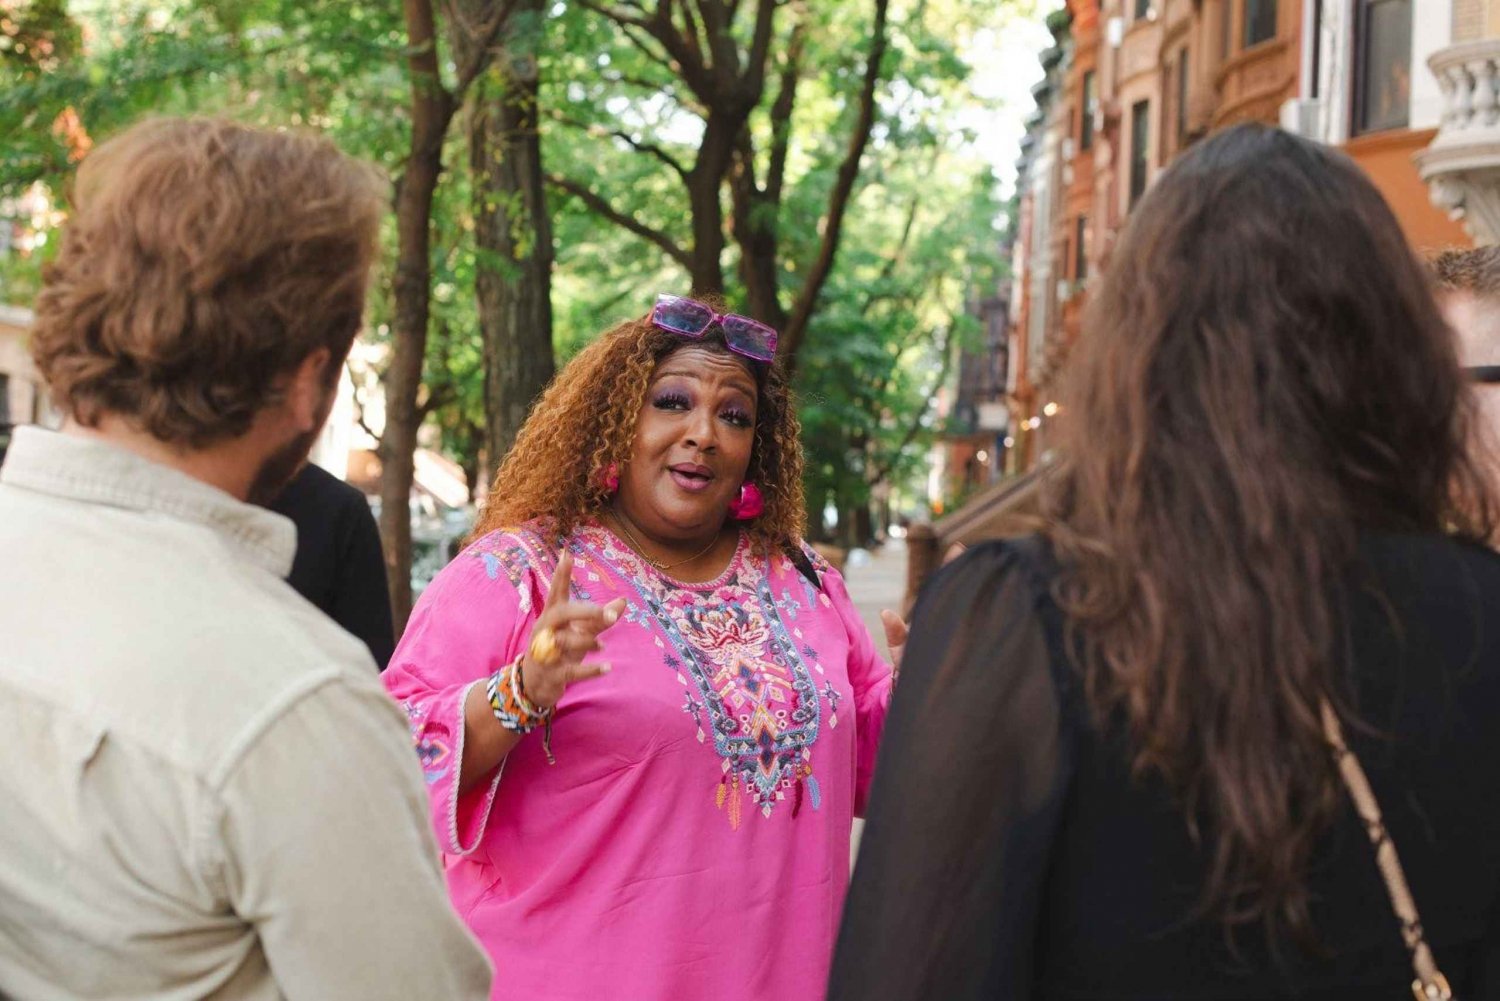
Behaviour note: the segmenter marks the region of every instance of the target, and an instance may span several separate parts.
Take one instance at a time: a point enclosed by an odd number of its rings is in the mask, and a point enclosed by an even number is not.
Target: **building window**
[[[1066,301],[1070,293],[1067,280],[1068,271],[1074,256],[1074,246],[1070,235],[1065,235],[1062,242],[1061,259],[1056,264],[1059,279],[1055,284],[1057,299],[1059,303]]]
[[[1180,54],[1177,71],[1176,116],[1176,142],[1179,149],[1187,135],[1189,88],[1189,50],[1183,47]]]
[[[1075,281],[1082,282],[1086,280],[1088,276],[1086,249],[1085,241],[1087,220],[1086,216],[1081,215],[1076,218],[1073,245],[1074,254],[1073,271]]]
[[[1091,150],[1094,131],[1094,122],[1097,100],[1095,71],[1089,70],[1084,73],[1082,83],[1083,97],[1079,135],[1079,150],[1084,151]]]
[[[1149,118],[1150,106],[1149,99],[1133,103],[1131,110],[1131,143],[1129,167],[1129,205],[1132,209],[1146,188],[1148,165]]]
[[[1404,127],[1408,124],[1411,82],[1412,8],[1411,0],[1357,0],[1356,79],[1353,131],[1356,135],[1383,130]]]
[[[1157,131],[1157,161],[1162,164],[1169,162],[1172,156],[1172,151],[1169,146],[1170,131],[1165,127],[1165,123],[1173,112],[1176,90],[1174,81],[1175,63],[1169,60],[1163,60],[1161,64],[1161,96],[1164,119],[1164,127]]]
[[[1152,0],[1134,0],[1134,19],[1138,21],[1148,18],[1150,14],[1152,4]]]
[[[1244,47],[1248,48],[1274,38],[1277,30],[1276,19],[1277,12],[1276,8],[1278,0],[1244,0],[1244,22],[1243,31]]]

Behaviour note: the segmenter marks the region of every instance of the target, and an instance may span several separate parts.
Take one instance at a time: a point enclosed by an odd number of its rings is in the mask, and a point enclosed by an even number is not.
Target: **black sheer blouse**
[[[1122,736],[1093,726],[1064,648],[1061,615],[1050,595],[1055,569],[1043,543],[1028,540],[979,546],[941,573],[922,594],[882,746],[866,829],[834,961],[830,997],[836,1001],[1005,998],[1112,999],[1410,999],[1411,970],[1371,850],[1351,811],[1325,838],[1310,876],[1324,956],[1310,957],[1290,946],[1278,964],[1257,932],[1240,932],[1231,950],[1220,924],[1195,917],[1206,861],[1167,790],[1152,778],[1132,778]],[[1366,540],[1361,557],[1371,585],[1355,598],[1349,630],[1357,705],[1382,736],[1348,735],[1374,786],[1421,908],[1430,941],[1459,998],[1500,998],[1500,556],[1441,538],[1383,536]]]

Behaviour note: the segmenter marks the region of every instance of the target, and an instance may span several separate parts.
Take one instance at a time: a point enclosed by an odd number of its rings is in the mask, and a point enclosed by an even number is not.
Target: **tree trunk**
[[[452,98],[442,87],[438,72],[433,10],[430,0],[402,0],[407,30],[412,94],[412,130],[409,154],[397,187],[396,208],[398,250],[393,285],[392,359],[386,375],[386,425],[380,448],[382,466],[380,526],[395,627],[399,633],[410,614],[412,545],[409,500],[414,478],[414,455],[421,415],[417,404],[428,332],[430,283],[430,235],[433,197],[442,168],[442,143],[453,113]]]
[[[733,158],[735,140],[748,115],[748,108],[743,115],[736,109],[733,113],[710,112],[697,158],[687,177],[693,239],[691,254],[691,273],[692,291],[699,294],[722,295],[725,289],[722,261],[725,242],[722,188]]]
[[[866,501],[854,507],[852,519],[855,545],[864,548],[869,548],[873,543],[875,535],[870,501]]]
[[[778,274],[779,240],[777,217],[780,209],[778,201],[759,189],[750,173],[753,153],[747,136],[741,139],[740,158],[731,176],[733,204],[734,235],[740,248],[739,273],[745,291],[748,313],[779,331],[786,325],[787,313],[780,303]]]
[[[841,239],[843,222],[873,126],[876,112],[875,93],[881,77],[882,64],[888,43],[887,24],[889,0],[874,0],[874,23],[855,123],[829,199],[827,213],[820,222],[822,237],[818,256],[806,274],[802,288],[783,328],[778,351],[789,378],[795,374],[800,350],[822,289],[832,269]]]
[[[797,3],[796,19],[779,76],[778,93],[770,109],[771,145],[764,188],[756,184],[754,143],[747,124],[738,137],[736,169],[732,173],[734,234],[741,250],[739,268],[750,314],[779,331],[784,329],[789,318],[779,295],[780,270],[779,221],[798,89],[807,32],[806,7]]]
[[[473,107],[469,133],[479,265],[475,282],[485,362],[485,450],[497,466],[514,442],[533,402],[554,375],[550,289],[553,243],[545,196],[538,128],[538,54],[544,10],[543,0],[521,0],[502,35],[502,54],[482,80]]]

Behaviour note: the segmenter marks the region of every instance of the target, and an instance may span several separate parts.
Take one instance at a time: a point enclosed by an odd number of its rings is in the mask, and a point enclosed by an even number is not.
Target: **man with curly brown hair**
[[[80,166],[63,241],[38,297],[31,352],[67,419],[62,433],[21,429],[0,472],[0,903],[0,996],[18,999],[107,998],[474,998],[486,996],[490,971],[447,903],[405,721],[377,683],[368,652],[285,584],[296,542],[292,522],[248,502],[270,498],[300,467],[329,410],[337,374],[359,326],[385,193],[375,174],[317,138],[205,120],[144,122],[94,150]]]

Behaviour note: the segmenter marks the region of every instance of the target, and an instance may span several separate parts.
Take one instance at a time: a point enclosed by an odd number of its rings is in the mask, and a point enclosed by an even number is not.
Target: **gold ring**
[[[541,667],[550,667],[561,659],[561,652],[555,631],[550,627],[541,627],[534,632],[531,638],[528,649],[528,657],[536,664]]]

